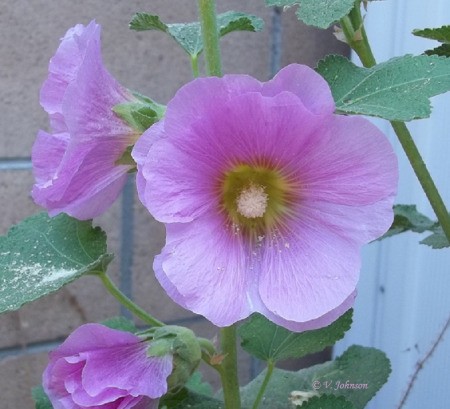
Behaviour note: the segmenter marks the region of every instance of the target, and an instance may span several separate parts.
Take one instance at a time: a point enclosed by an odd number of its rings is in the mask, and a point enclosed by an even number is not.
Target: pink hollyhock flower
[[[361,246],[377,238],[389,228],[393,219],[392,205],[397,183],[397,161],[389,142],[377,128],[364,118],[334,115],[335,106],[329,87],[323,78],[306,66],[290,65],[282,70],[270,81],[263,83],[242,74],[196,79],[179,90],[167,108],[165,119],[144,133],[132,153],[138,165],[137,185],[141,201],[158,221],[165,223],[167,232],[166,245],[154,263],[155,275],[169,295],[182,306],[203,315],[218,326],[228,326],[256,311],[294,332],[327,326],[353,305],[359,272]]]
[[[134,144],[140,133],[121,120],[111,109],[118,104],[137,101],[136,97],[118,83],[103,66],[100,47],[100,26],[93,21],[86,27],[80,24],[68,30],[49,65],[49,75],[41,90],[40,99],[41,105],[49,115],[53,133],[39,131],[32,150],[32,162],[36,182],[32,190],[32,195],[36,203],[47,209],[52,216],[64,212],[80,219],[89,219],[101,214],[113,203],[120,193],[126,180],[126,175],[133,165],[116,164],[130,145]]]
[[[167,384],[166,380],[172,370],[172,356],[154,357],[148,357],[146,352],[149,344],[141,342],[140,338],[130,333],[111,329],[100,324],[86,324],[75,330],[66,340],[63,344],[49,354],[50,361],[43,375],[43,387],[51,402],[54,409],[79,409],[83,408],[126,409],[157,409],[159,398],[167,392]]]

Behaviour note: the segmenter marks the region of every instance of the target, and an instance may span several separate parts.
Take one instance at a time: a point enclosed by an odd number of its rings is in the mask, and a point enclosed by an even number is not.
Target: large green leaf
[[[301,19],[305,24],[325,29],[342,18],[349,14],[354,4],[354,0],[300,0],[300,6],[296,13],[299,19]]]
[[[327,395],[323,395],[321,396],[313,397],[311,398],[300,406],[297,406],[297,408],[306,409],[354,409],[353,404],[341,396]]]
[[[298,3],[302,0],[265,0],[266,6],[270,6],[287,7],[297,4],[300,4]]]
[[[355,409],[362,409],[373,397],[387,380],[391,370],[389,361],[384,353],[376,349],[358,346],[352,346],[340,357],[332,361],[295,372],[275,369],[260,405],[260,409],[285,409],[289,407],[289,403],[292,398],[292,393],[296,391],[313,392],[322,395],[329,395],[342,396],[351,403]],[[265,377],[267,371],[263,371],[260,375],[247,385],[241,388],[243,406],[251,407]]]
[[[241,345],[244,350],[260,359],[265,360],[277,361],[292,358],[299,358],[312,353],[320,351],[327,347],[332,345],[344,336],[345,332],[350,329],[352,321],[352,310],[349,310],[337,320],[325,328],[297,333],[288,330],[273,323],[260,314],[253,314],[248,321],[239,327],[238,332],[242,340]]]
[[[107,265],[112,259],[112,255],[107,253],[106,242],[106,235],[99,227],[93,228],[90,221],[80,221],[63,214],[50,219],[45,212],[30,217],[10,229],[7,236],[0,237],[0,312],[18,309],[25,303],[35,300],[58,289],[85,274],[105,271]]]
[[[297,17],[306,24],[320,28],[325,29],[342,18],[349,14],[355,2],[354,0],[266,0],[266,5],[270,6],[287,7],[295,5],[300,5],[296,12]]]
[[[450,90],[450,60],[442,57],[422,55],[418,56],[407,55],[402,57],[397,57],[368,69],[356,66],[346,58],[341,56],[328,56],[318,64],[317,71],[329,82],[336,104],[337,110],[343,113],[368,115],[384,118],[388,120],[409,121],[409,120],[428,117],[431,111],[429,98]]]
[[[164,32],[168,34],[190,55],[194,57],[198,56],[203,51],[203,43],[200,22],[167,24],[162,22],[158,16],[145,13],[136,13],[133,17],[130,23],[130,28],[137,31],[156,30]],[[217,16],[218,36],[223,36],[234,31],[261,31],[264,23],[263,20],[253,15],[232,11],[228,11]]]
[[[159,408],[164,409],[187,409],[185,408],[194,409],[224,409],[224,402],[220,400],[207,396],[203,394],[194,392],[186,388],[183,388],[175,394],[169,394],[162,397]]]

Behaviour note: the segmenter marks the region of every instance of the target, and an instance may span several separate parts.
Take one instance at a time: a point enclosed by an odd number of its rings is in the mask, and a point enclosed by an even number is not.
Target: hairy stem
[[[450,242],[450,216],[443,200],[428,170],[416,145],[409,131],[404,122],[396,121],[390,121],[392,126],[411,165],[428,199],[449,242]],[[356,0],[355,5],[348,17],[344,17],[340,22],[347,41],[351,48],[356,52],[365,68],[369,68],[375,65],[376,61],[373,54],[366,34],[360,9],[360,0]]]
[[[217,24],[216,9],[215,0],[198,0],[198,4],[204,49],[204,52],[207,70],[207,74],[210,76],[222,76],[221,59],[219,43],[219,38]]]
[[[236,329],[235,325],[221,329],[221,345],[224,356],[221,366],[223,370],[221,373],[221,377],[224,396],[225,408],[228,409],[240,409],[241,407],[239,386],[238,379]]]
[[[191,66],[194,79],[195,78],[199,77],[199,68],[198,59],[198,55],[192,55],[190,56],[191,62]]]
[[[164,323],[151,316],[147,312],[137,305],[135,303],[119,290],[119,289],[113,282],[106,273],[99,273],[98,275],[106,289],[125,307],[132,313],[143,321],[153,326],[159,327],[164,325]]]

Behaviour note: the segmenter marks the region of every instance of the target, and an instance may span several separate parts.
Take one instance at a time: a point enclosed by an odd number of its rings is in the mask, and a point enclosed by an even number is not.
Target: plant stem
[[[432,207],[449,242],[450,242],[450,219],[448,211],[438,190],[419,152],[405,123],[397,121],[391,121],[391,124],[409,160],[422,187]]]
[[[236,337],[236,326],[232,325],[221,329],[221,342],[222,352],[225,356],[221,364],[222,369],[221,376],[225,406],[226,409],[240,409],[241,407],[239,386],[238,379],[237,354]]]
[[[271,377],[274,369],[275,367],[275,362],[274,362],[270,360],[267,363],[267,370],[263,381],[257,396],[254,403],[252,407],[252,409],[257,409],[261,401],[264,396],[265,391]]]
[[[222,76],[221,61],[216,13],[215,0],[198,0],[198,7],[199,11],[202,34],[207,72],[208,76]]]
[[[199,77],[199,70],[198,59],[198,55],[192,55],[190,56],[191,60],[191,66],[194,79],[195,78]]]
[[[151,316],[147,312],[137,305],[124,294],[118,288],[112,281],[106,273],[99,273],[98,275],[106,289],[125,307],[137,317],[144,321],[152,326],[158,326],[156,327],[164,326],[164,323]]]
[[[233,325],[221,329],[220,333],[221,339],[221,347],[224,357],[220,365],[219,373],[220,373],[224,397],[225,409],[241,409],[239,384],[238,377],[236,327]],[[205,59],[208,76],[222,76],[221,61],[217,23],[215,0],[198,0],[198,6],[202,32]]]
[[[443,200],[427,168],[415,143],[409,131],[404,122],[396,121],[390,121],[393,128],[412,167],[436,215],[445,235],[450,243],[450,216]],[[357,54],[361,61],[364,67],[369,68],[377,64],[373,54],[366,34],[360,9],[360,0],[356,0],[354,7],[348,16],[340,20],[343,31],[350,46]]]
[[[415,370],[408,384],[407,390],[405,392],[397,408],[398,409],[403,408],[415,383],[420,372],[423,368],[426,362],[430,359],[440,343],[443,341],[444,335],[450,326],[450,318],[449,316],[443,328],[434,342],[432,346],[425,356],[421,359],[417,361],[416,365]]]

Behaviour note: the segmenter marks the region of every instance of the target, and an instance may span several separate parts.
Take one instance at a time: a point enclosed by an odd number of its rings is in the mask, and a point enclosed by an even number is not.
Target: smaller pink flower
[[[159,398],[167,392],[167,378],[172,371],[172,356],[148,357],[146,352],[149,345],[133,334],[108,328],[99,324],[86,324],[75,330],[66,340],[63,344],[49,354],[50,361],[43,375],[43,387],[51,402],[54,409],[80,409],[84,408],[121,409],[157,409]]]
[[[80,219],[90,219],[103,213],[116,199],[120,193],[126,180],[126,175],[133,165],[116,164],[129,146],[134,144],[140,133],[127,124],[114,113],[112,108],[119,104],[138,101],[136,97],[128,90],[121,86],[106,70],[101,59],[100,36],[101,27],[93,21],[87,27],[79,24],[68,30],[49,65],[49,75],[41,90],[40,99],[41,105],[49,115],[52,132],[39,131],[32,150],[33,169],[36,182],[32,190],[32,196],[36,203],[46,208],[51,216],[64,212]]]

